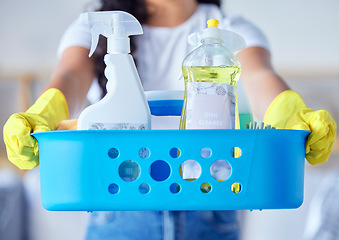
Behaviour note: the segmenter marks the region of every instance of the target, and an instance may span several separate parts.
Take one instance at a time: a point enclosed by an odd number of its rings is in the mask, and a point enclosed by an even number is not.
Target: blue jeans
[[[128,240],[181,240],[210,239],[217,240],[221,239],[226,240],[238,240],[238,229],[235,211],[142,211],[116,211],[114,212],[93,212],[91,216],[87,232],[86,240],[105,240],[109,239]]]

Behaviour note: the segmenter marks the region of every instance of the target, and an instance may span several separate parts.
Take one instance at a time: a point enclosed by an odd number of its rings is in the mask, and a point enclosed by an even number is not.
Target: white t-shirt
[[[152,27],[147,25],[143,25],[144,34],[136,37],[137,50],[134,54],[137,60],[138,71],[145,91],[160,90],[184,90],[184,84],[181,71],[182,60],[194,49],[187,43],[187,38],[189,34],[203,30],[206,26],[207,20],[213,18],[218,20],[220,28],[235,32],[244,38],[246,42],[246,47],[254,47],[252,46],[262,47],[269,50],[268,41],[261,31],[243,18],[238,16],[225,16],[221,9],[212,4],[200,4],[196,11],[187,21],[176,27]],[[72,46],[81,46],[90,49],[91,43],[91,35],[89,26],[80,23],[79,17],[69,27],[65,32],[61,40],[58,51],[59,57],[65,49]],[[99,100],[101,94],[98,82],[94,80],[88,95],[89,102],[93,103]]]

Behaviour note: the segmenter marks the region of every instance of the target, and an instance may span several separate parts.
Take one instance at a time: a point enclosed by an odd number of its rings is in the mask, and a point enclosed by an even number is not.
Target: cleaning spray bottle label
[[[189,129],[231,129],[235,127],[235,113],[236,91],[235,86],[229,84],[201,82],[187,82],[187,105],[186,128]]]

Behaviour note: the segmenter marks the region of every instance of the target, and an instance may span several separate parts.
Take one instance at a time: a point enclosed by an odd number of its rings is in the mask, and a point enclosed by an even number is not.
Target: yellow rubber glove
[[[69,115],[66,100],[63,94],[57,89],[49,89],[39,97],[35,103],[24,113],[16,113],[10,116],[3,128],[3,134],[7,152],[8,159],[14,164],[21,169],[31,169],[39,165],[39,160],[38,145],[36,139],[30,135],[30,133],[54,130],[60,121],[68,119]]]
[[[284,129],[309,130],[312,131],[307,139],[305,152],[307,161],[312,164],[318,164],[327,161],[332,150],[336,135],[337,125],[331,115],[326,110],[315,111],[306,107],[306,105],[300,95],[296,92],[291,90],[287,90],[278,95],[271,104],[266,112],[264,120],[265,124],[269,124],[277,128]]]

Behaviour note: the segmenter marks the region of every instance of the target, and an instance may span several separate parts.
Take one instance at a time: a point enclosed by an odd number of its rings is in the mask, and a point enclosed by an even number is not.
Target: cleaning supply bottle
[[[107,38],[107,53],[104,58],[106,66],[105,75],[108,79],[107,86],[107,94],[102,100],[86,108],[79,116],[77,127],[80,130],[116,130],[151,129],[151,116],[148,104],[145,97],[143,88],[132,57],[130,54],[130,42],[129,35],[137,35],[143,33],[142,27],[135,17],[125,12],[119,11],[103,11],[99,12],[81,13],[81,21],[91,26],[92,41],[89,56],[93,54],[97,46],[100,33]]]
[[[189,54],[184,60],[182,66],[182,70],[185,83],[185,91],[184,102],[180,124],[180,129],[226,129],[239,128],[239,117],[236,102],[236,90],[241,70],[240,63],[233,53],[241,49],[245,46],[245,42],[242,37],[232,32],[219,29],[218,26],[219,22],[213,18],[207,21],[208,27],[201,32],[192,34],[187,38],[190,44],[198,47]]]
[[[246,45],[241,36],[229,31],[218,29],[219,22],[215,19],[211,19],[207,21],[208,27],[201,32],[191,34],[188,38],[188,42],[193,45],[198,47],[189,54],[184,60],[182,66],[182,70],[185,83],[185,91],[183,108],[179,127],[182,129],[230,129],[239,128],[239,116],[237,106],[237,84],[241,73],[240,63],[233,53],[241,49]],[[227,180],[231,173],[231,168],[227,161],[217,160],[211,165],[210,172],[213,178],[219,181]],[[198,168],[192,166],[188,163],[184,162],[181,166],[180,171],[181,177],[188,181],[193,181],[199,177],[200,173]],[[210,191],[207,186],[201,186],[201,192]],[[234,156],[239,156],[239,150],[234,150]]]

